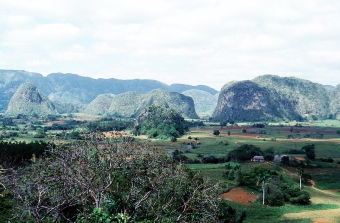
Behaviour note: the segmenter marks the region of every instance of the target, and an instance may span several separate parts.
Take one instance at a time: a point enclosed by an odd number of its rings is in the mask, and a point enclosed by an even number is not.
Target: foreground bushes
[[[35,163],[23,169],[17,169],[10,172],[3,179],[10,194],[7,200],[15,204],[8,213],[16,213],[10,217],[11,222],[130,222],[242,222],[245,217],[244,211],[238,214],[230,207],[216,198],[219,193],[219,184],[212,182],[189,170],[162,151],[144,142],[129,141],[122,137],[106,139],[99,133],[94,133],[86,136],[85,140],[67,146],[61,145],[49,149],[50,156]]]

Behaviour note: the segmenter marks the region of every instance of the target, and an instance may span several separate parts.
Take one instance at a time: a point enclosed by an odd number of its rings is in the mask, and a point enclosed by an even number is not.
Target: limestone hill
[[[25,115],[40,116],[44,116],[50,114],[66,113],[77,112],[81,111],[84,109],[83,105],[79,104],[64,103],[57,101],[52,101],[48,99],[48,97],[38,90],[37,86],[33,83],[27,82],[28,83],[21,84],[16,91],[11,99],[7,110],[6,115],[11,116],[16,116],[20,114]]]
[[[60,101],[64,103],[70,103],[87,104],[94,100],[99,94],[121,94],[131,91],[135,91],[141,94],[145,94],[155,89],[161,89],[169,91],[174,91],[180,93],[185,90],[196,89],[216,92],[216,90],[204,85],[194,86],[182,84],[175,84],[170,86],[155,80],[140,79],[126,80],[122,80],[113,78],[105,79],[94,79],[89,77],[85,77],[75,74],[53,73],[46,76],[41,75],[41,74],[17,70],[0,70],[0,111],[6,111],[10,100],[20,85],[27,82],[31,82],[35,84],[41,92],[47,96],[51,101]]]
[[[195,111],[193,99],[182,94],[174,92],[169,92],[161,89],[157,89],[145,94],[141,94],[137,92],[129,92],[122,94],[120,94],[113,98],[108,113],[113,115],[127,117],[136,117],[148,107],[152,105],[155,105],[167,108],[172,108],[183,116],[189,118],[198,118],[198,117]]]
[[[303,120],[306,118],[316,118],[321,119],[326,118],[330,115],[329,99],[328,92],[324,86],[309,81],[291,77],[282,77],[271,75],[264,75],[256,78],[251,81],[232,82],[225,85],[220,92],[217,106],[213,114],[214,119],[219,120],[251,121],[290,120]]]
[[[190,97],[194,100],[195,108],[195,109],[197,113],[200,117],[207,116],[211,116],[217,104],[218,94],[213,95],[205,91],[193,89],[192,90],[188,90],[181,93],[183,94]]]
[[[25,83],[19,86],[19,87],[10,101],[6,115],[10,115],[15,116],[20,114],[29,115],[38,115],[38,116],[50,114],[56,114],[56,108],[54,104],[43,94],[39,91],[34,83]]]
[[[115,95],[111,94],[103,94],[99,95],[91,102],[87,105],[85,111],[84,109],[84,113],[95,115],[100,115],[107,114],[109,110],[110,106]]]

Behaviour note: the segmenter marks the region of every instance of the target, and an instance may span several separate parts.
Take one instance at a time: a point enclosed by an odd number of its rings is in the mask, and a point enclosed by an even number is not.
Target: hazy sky
[[[46,74],[55,72],[72,73],[96,78],[143,79],[156,79],[168,84],[174,83],[201,84],[208,85],[218,90],[228,81],[251,79],[262,74],[273,74],[281,76],[293,76],[324,84],[336,85],[340,83],[340,1],[287,0],[249,1],[180,0],[156,1],[140,0],[126,1],[108,0],[103,1],[65,0],[12,0],[0,2],[0,69],[17,69]]]

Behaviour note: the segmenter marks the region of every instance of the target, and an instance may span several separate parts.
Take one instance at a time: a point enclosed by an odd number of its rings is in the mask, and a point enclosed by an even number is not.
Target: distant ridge
[[[65,73],[54,73],[50,74],[45,77],[41,74],[19,70],[0,70],[0,111],[6,111],[10,100],[20,85],[27,82],[31,82],[35,84],[39,90],[51,100],[54,101],[59,101],[67,103],[74,103],[87,104],[94,100],[99,94],[119,94],[131,91],[135,91],[144,94],[156,89],[162,89],[168,91],[173,91],[181,93],[175,89],[197,89],[206,89],[210,91],[217,91],[207,86],[202,85],[198,86],[175,84],[175,88],[155,80],[140,79],[128,80],[121,80],[113,78],[107,79],[94,79],[89,77],[85,77],[75,74]]]
[[[213,95],[217,94],[218,92],[218,91],[210,87],[204,85],[200,85],[194,86],[183,84],[171,84],[170,87],[170,91],[182,93],[185,91],[192,90],[199,90],[207,92]]]
[[[120,117],[136,117],[151,105],[155,105],[173,109],[185,117],[194,119],[198,118],[196,113],[193,99],[177,92],[169,92],[165,90],[159,89],[154,90],[146,94],[141,94],[138,92],[127,92],[119,95],[107,94],[103,94],[98,96],[90,103],[86,106],[81,104],[73,103],[65,103],[57,101],[52,101],[46,96],[38,90],[37,86],[33,83],[28,82],[20,85],[14,95],[11,99],[6,114],[8,116],[28,115],[31,116],[44,116],[54,114],[78,112],[82,112],[94,115],[112,115]]]

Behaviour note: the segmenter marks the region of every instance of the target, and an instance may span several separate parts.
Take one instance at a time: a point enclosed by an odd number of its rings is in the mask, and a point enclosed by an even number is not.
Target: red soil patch
[[[233,189],[226,193],[219,195],[219,197],[223,199],[228,200],[239,203],[249,206],[251,206],[256,200],[259,196],[251,193],[247,192],[240,188],[233,188]]]

